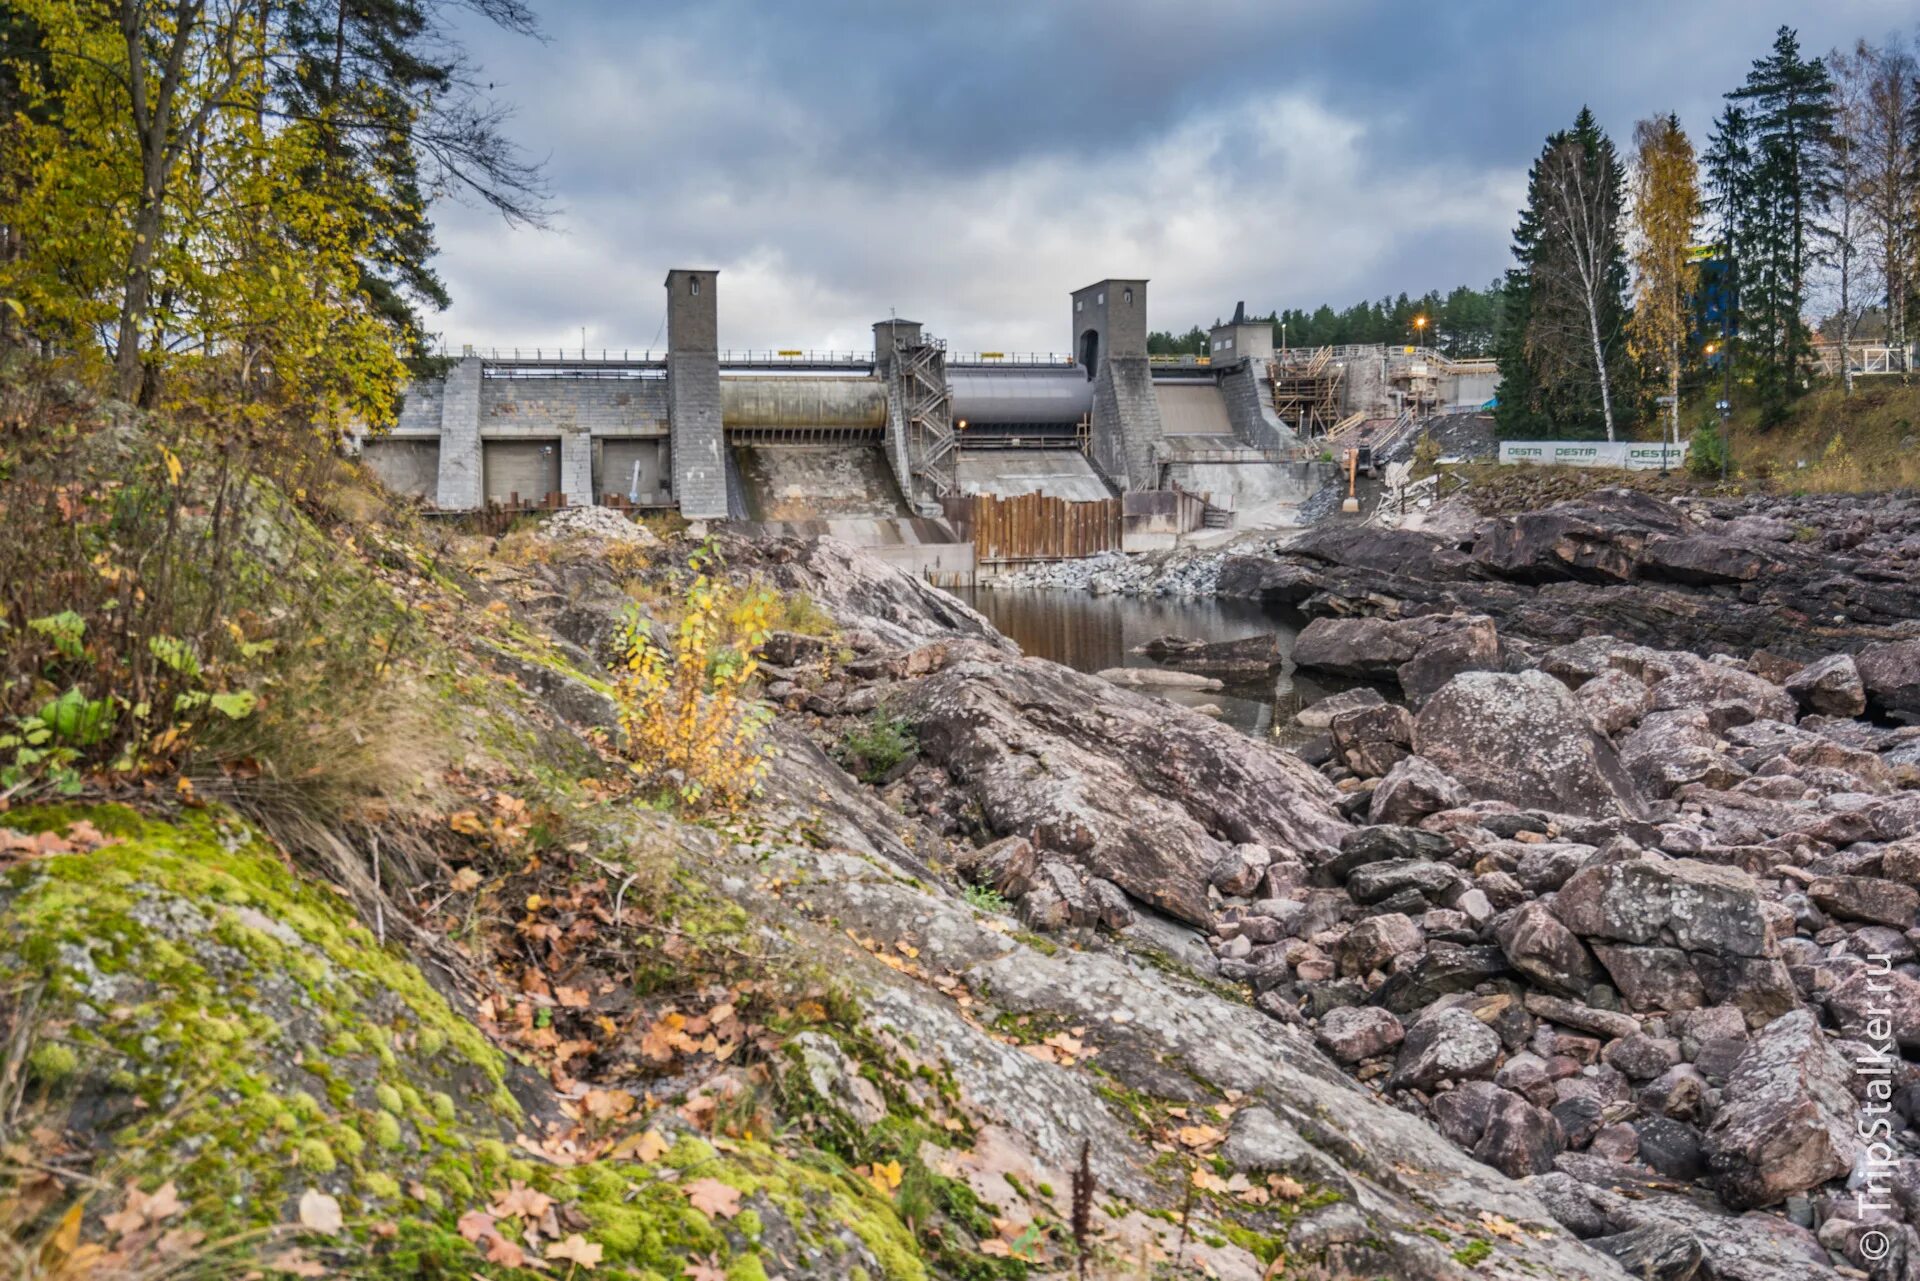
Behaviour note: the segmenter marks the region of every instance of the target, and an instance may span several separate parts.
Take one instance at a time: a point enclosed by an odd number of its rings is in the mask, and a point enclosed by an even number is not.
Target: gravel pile
[[[1077,560],[1038,564],[993,580],[989,585],[998,589],[1057,589],[1087,591],[1099,596],[1107,594],[1188,598],[1214,595],[1221,566],[1230,557],[1266,553],[1274,544],[1273,540],[1252,543],[1240,542],[1227,549],[1187,549],[1141,555],[1113,552]]]
[[[543,533],[552,538],[583,538],[639,545],[651,545],[659,541],[652,533],[611,508],[599,506],[564,507],[549,517],[543,527]]]

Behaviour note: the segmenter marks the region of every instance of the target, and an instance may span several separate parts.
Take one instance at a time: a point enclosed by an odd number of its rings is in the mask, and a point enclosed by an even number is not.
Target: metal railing
[[[959,365],[1072,367],[1076,363],[1073,355],[1058,353],[1029,353],[986,351],[950,354],[947,360],[948,366]]]

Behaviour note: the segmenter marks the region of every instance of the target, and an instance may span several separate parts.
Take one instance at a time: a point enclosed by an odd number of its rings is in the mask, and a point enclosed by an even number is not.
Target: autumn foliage
[[[762,737],[771,712],[750,697],[750,687],[759,668],[756,652],[770,632],[777,605],[775,594],[763,588],[737,586],[711,572],[716,556],[709,545],[693,555],[673,610],[677,615],[668,644],[658,641],[648,620],[636,613],[628,619],[625,666],[615,684],[625,754],[643,784],[658,788],[688,808],[732,811],[756,794],[771,752]]]

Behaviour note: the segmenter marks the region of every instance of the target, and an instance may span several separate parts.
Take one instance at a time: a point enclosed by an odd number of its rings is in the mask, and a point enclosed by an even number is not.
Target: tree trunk
[[[1595,362],[1607,442],[1611,443],[1616,440],[1609,381],[1596,299],[1591,288],[1587,292],[1586,302],[1592,351]]]
[[[151,285],[151,267],[162,224],[161,189],[163,185],[164,157],[150,158],[146,165],[141,202],[133,225],[134,237],[126,268],[115,355],[116,390],[119,397],[131,403],[138,399],[143,378],[142,332],[147,316]]]

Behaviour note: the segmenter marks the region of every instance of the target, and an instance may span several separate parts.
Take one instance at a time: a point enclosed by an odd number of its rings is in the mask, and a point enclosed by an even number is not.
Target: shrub
[[[772,712],[749,697],[749,688],[759,668],[755,653],[770,632],[776,604],[774,593],[757,586],[740,587],[709,571],[718,558],[709,542],[693,555],[672,602],[678,617],[667,645],[655,640],[651,622],[635,608],[627,615],[625,645],[626,663],[615,688],[625,753],[643,784],[671,793],[683,806],[732,811],[756,794],[771,752],[762,735]]]
[[[918,744],[912,726],[902,718],[876,712],[862,725],[850,730],[843,736],[837,753],[842,765],[865,782],[876,783],[886,776],[901,762],[918,753]]]
[[[1726,448],[1717,419],[1707,416],[1696,428],[1693,434],[1687,464],[1689,471],[1697,477],[1714,478],[1719,476],[1726,458]]]

